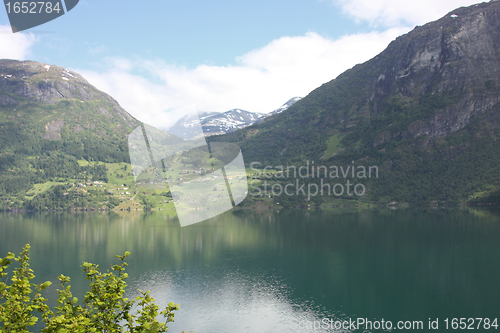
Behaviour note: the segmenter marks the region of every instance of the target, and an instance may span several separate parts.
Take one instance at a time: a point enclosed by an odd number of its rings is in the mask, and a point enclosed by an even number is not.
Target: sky
[[[384,50],[391,41],[415,27],[440,18],[457,7],[475,4],[478,0],[298,0],[209,1],[193,0],[176,1],[164,0],[81,0],[75,8],[59,18],[34,28],[13,35],[5,9],[0,8],[0,59],[32,60],[63,67],[81,74],[93,85],[115,98],[123,108],[139,120],[154,126],[168,128],[182,115],[177,110],[190,107],[200,111],[226,111],[237,108],[253,112],[272,112],[294,96],[305,97],[308,93],[357,64],[365,62]]]

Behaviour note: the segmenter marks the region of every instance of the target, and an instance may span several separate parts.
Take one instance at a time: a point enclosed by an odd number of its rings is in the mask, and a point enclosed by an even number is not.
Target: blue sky
[[[457,7],[472,4],[477,1],[459,0],[327,0],[207,1],[192,0],[180,1],[80,0],[79,4],[71,11],[59,18],[21,33],[11,34],[5,9],[0,9],[0,58],[40,61],[79,72],[97,87],[113,96],[126,110],[139,119],[151,124],[170,124],[180,115],[174,111],[192,104],[200,111],[226,111],[235,107],[257,112],[271,112],[293,96],[305,96],[312,90],[358,63],[364,62],[382,51],[395,37],[429,21],[437,19]]]
[[[96,68],[102,56],[128,57],[132,56],[155,57],[180,65],[193,67],[199,64],[224,65],[235,63],[235,58],[251,50],[265,46],[270,42],[283,36],[300,36],[312,30],[326,37],[335,38],[345,34],[357,32],[368,32],[372,30],[367,24],[357,24],[345,15],[341,15],[338,8],[327,2],[301,0],[289,1],[254,1],[250,2],[232,1],[115,1],[81,0],[76,8],[62,17],[30,30],[42,40],[33,47],[33,53],[38,60],[56,63],[70,67]],[[5,11],[0,11],[0,24],[7,25],[8,19]],[[51,31],[55,33],[38,34]]]

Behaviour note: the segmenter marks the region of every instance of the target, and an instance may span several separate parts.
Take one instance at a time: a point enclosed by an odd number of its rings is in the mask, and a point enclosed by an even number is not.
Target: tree
[[[29,267],[29,245],[26,245],[19,257],[16,258],[14,254],[9,252],[7,256],[1,259],[0,264],[0,278],[9,275],[5,271],[13,260],[20,262],[20,267],[14,270],[11,280],[12,284],[10,286],[0,280],[0,298],[2,302],[0,305],[0,322],[5,327],[0,327],[0,332],[29,332],[27,328],[34,326],[38,319],[33,313],[35,311],[42,313],[49,311],[48,307],[45,303],[46,299],[41,296],[40,291],[50,286],[51,282],[48,281],[42,284],[36,285],[28,282],[34,278],[34,274]],[[33,289],[31,288],[35,288],[35,293],[32,297]]]
[[[40,292],[52,284],[48,281],[37,285],[30,282],[35,276],[29,266],[29,244],[24,247],[20,256],[16,258],[14,254],[9,252],[7,256],[0,261],[0,278],[8,275],[6,271],[13,259],[20,263],[20,267],[15,269],[11,278],[11,286],[0,281],[0,325],[0,332],[29,332],[28,327],[34,326],[38,319],[32,312],[37,311],[41,313],[45,326],[41,332],[48,333],[55,332],[59,333],[72,332],[80,333],[93,332],[168,332],[166,324],[174,320],[174,311],[180,307],[172,302],[160,313],[154,299],[146,292],[138,291],[142,294],[134,300],[130,300],[124,297],[128,274],[124,272],[127,265],[125,258],[130,254],[127,250],[123,256],[116,256],[122,263],[114,265],[105,273],[100,273],[98,265],[84,262],[82,266],[87,278],[90,282],[90,290],[86,293],[82,305],[78,305],[78,299],[71,294],[69,283],[70,277],[59,275],[62,289],[58,290],[58,305],[55,309],[56,313],[50,310]],[[137,314],[132,314],[131,310],[136,301],[139,308]],[[167,321],[161,323],[155,318],[161,314]]]

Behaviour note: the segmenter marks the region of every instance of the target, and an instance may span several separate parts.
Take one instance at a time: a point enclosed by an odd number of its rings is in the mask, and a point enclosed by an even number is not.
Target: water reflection
[[[219,332],[322,332],[297,327],[299,322],[313,322],[324,318],[335,319],[360,318],[398,320],[427,320],[432,317],[492,317],[500,306],[500,291],[497,286],[500,269],[500,219],[497,211],[472,210],[404,211],[375,210],[365,211],[290,211],[257,213],[243,210],[226,213],[206,222],[182,228],[176,220],[159,212],[121,214],[4,214],[0,216],[0,253],[19,252],[25,243],[32,245],[32,266],[39,281],[51,280],[56,283],[59,273],[71,276],[74,294],[81,298],[88,284],[79,265],[84,261],[99,263],[104,270],[114,262],[114,255],[131,252],[128,270],[132,294],[134,289],[152,290],[152,294],[163,306],[170,301],[182,304],[170,331]],[[54,299],[56,287],[50,287],[49,298]]]
[[[222,277],[220,272],[205,272],[202,276],[188,269],[174,274],[162,272],[145,275],[131,285],[151,290],[165,307],[167,300],[173,299],[186,309],[176,314],[176,321],[169,326],[173,332],[192,329],[196,332],[303,332],[307,331],[299,326],[299,322],[310,322],[319,321],[324,314],[320,309],[311,304],[297,304],[288,294],[288,286],[282,279],[276,276],[257,276],[234,272],[234,267],[221,268],[226,273]],[[315,332],[327,332],[331,330],[320,330]]]

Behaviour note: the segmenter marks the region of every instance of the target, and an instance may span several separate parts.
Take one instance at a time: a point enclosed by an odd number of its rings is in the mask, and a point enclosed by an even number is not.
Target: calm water
[[[182,305],[169,327],[171,332],[192,331],[196,333],[227,332],[331,332],[335,324],[327,321],[367,319],[373,321],[389,320],[395,326],[398,321],[422,321],[426,332],[429,320],[439,319],[439,331],[444,331],[444,318],[500,317],[500,211],[458,210],[400,211],[378,210],[358,212],[342,211],[338,212],[293,210],[288,212],[257,214],[251,211],[230,212],[206,222],[181,228],[177,221],[158,212],[146,214],[75,214],[65,213],[37,214],[0,214],[0,255],[4,256],[8,251],[19,253],[26,242],[31,245],[31,265],[39,281],[51,280],[55,282],[46,295],[54,300],[58,274],[70,275],[73,294],[82,297],[88,286],[80,266],[83,261],[98,263],[104,270],[113,264],[115,255],[130,251],[128,271],[131,297],[137,288],[151,290],[158,303],[165,305],[171,300]]]

